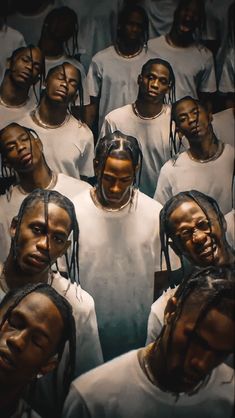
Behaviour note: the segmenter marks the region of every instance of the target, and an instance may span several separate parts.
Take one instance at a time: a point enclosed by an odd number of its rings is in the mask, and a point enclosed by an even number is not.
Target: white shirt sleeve
[[[159,202],[163,205],[172,197],[172,187],[170,183],[169,178],[167,174],[167,168],[166,163],[162,168],[160,171],[160,175],[159,176],[156,190],[154,194],[154,199]]]
[[[91,418],[91,416],[83,399],[80,395],[78,391],[76,389],[73,384],[72,384],[70,388],[69,393],[65,401],[63,410],[62,414],[62,418]]]
[[[87,83],[88,87],[89,95],[94,97],[98,97],[100,93],[102,81],[102,77],[101,72],[99,68],[98,64],[95,60],[95,58],[94,56],[90,65],[87,77]]]
[[[80,157],[78,161],[78,166],[77,168],[79,172],[79,174],[88,177],[93,177],[94,175],[93,163],[94,155],[94,140],[92,132],[88,127],[89,126],[85,126],[86,130],[86,132],[84,136],[84,145],[82,150],[81,148],[81,153]]]
[[[207,56],[207,59],[205,61],[204,67],[199,73],[197,76],[197,87],[198,91],[205,92],[215,92],[217,89],[215,73],[213,54],[208,50],[203,50],[204,54],[208,55]]]

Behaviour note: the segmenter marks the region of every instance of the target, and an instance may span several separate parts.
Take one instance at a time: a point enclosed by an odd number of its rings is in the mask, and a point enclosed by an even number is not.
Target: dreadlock
[[[69,22],[69,26],[71,31],[71,38],[60,41],[64,44],[65,53],[70,56],[74,56],[74,55],[78,54],[78,31],[79,29],[77,16],[74,10],[66,6],[56,8],[50,11],[46,17],[43,24],[41,35],[39,42],[40,47],[42,40],[46,33],[52,34],[51,30],[54,23],[56,22],[59,24],[64,22],[66,18]],[[70,50],[68,42],[72,37],[72,50]]]
[[[180,257],[182,268],[183,266],[183,259],[180,248],[179,243],[172,230],[170,222],[170,217],[173,211],[179,207],[183,203],[189,201],[194,201],[200,208],[206,216],[211,234],[211,223],[210,219],[209,210],[212,209],[216,216],[218,220],[223,234],[222,239],[227,243],[226,239],[224,227],[224,216],[219,207],[217,203],[213,198],[202,193],[196,190],[189,191],[184,191],[177,194],[168,200],[165,204],[160,213],[160,231],[161,251],[161,255],[165,257],[167,269],[170,274],[171,270],[171,266],[169,252],[170,241],[172,240],[174,244],[178,251],[178,256]]]
[[[147,61],[143,66],[141,71],[141,75],[143,75],[147,73],[153,65],[158,64],[159,64],[166,67],[168,69],[169,73],[169,83],[170,89],[168,95],[168,102],[171,106],[175,101],[176,100],[175,91],[175,78],[173,70],[171,65],[170,64],[170,63],[163,59],[159,58],[155,58]],[[166,99],[167,98],[164,98],[164,103]]]
[[[66,264],[68,276],[72,282],[79,284],[79,263],[78,259],[79,241],[79,229],[76,216],[75,209],[73,204],[69,199],[58,192],[54,190],[42,189],[36,189],[26,197],[21,204],[17,218],[18,219],[15,236],[13,239],[13,250],[14,258],[17,259],[18,249],[18,242],[21,224],[23,217],[27,212],[30,209],[40,202],[43,202],[44,207],[45,222],[48,230],[48,204],[53,203],[67,212],[69,216],[71,221],[72,243],[72,247],[70,257],[66,257]],[[49,246],[48,238],[47,240],[47,245]]]
[[[143,25],[142,29],[143,33],[143,37],[142,40],[144,48],[147,49],[147,45],[149,38],[149,19],[145,9],[140,6],[136,5],[128,5],[123,7],[123,9],[119,12],[118,17],[117,42],[121,37],[121,35],[123,31],[124,27],[128,21],[129,18],[132,13],[138,13],[143,19]]]
[[[15,307],[19,305],[22,300],[31,293],[38,293],[46,295],[53,303],[59,311],[63,321],[64,328],[58,345],[54,354],[58,354],[58,362],[60,362],[64,352],[66,341],[69,345],[69,352],[68,363],[64,369],[63,384],[63,397],[59,399],[57,395],[56,387],[57,375],[57,367],[54,371],[55,387],[55,393],[58,399],[56,405],[58,414],[61,411],[64,400],[68,392],[70,384],[74,377],[76,354],[76,338],[75,323],[72,311],[72,308],[69,302],[49,285],[42,283],[30,284],[18,289],[12,290],[7,293],[0,304],[0,311],[6,309],[0,325],[0,330],[2,327],[6,320],[7,321]]]
[[[202,40],[202,33],[205,27],[206,20],[205,5],[205,0],[180,0],[176,9],[175,8],[173,26],[176,21],[177,21],[182,10],[184,10],[189,5],[193,2],[195,2],[197,6],[198,10],[198,15],[199,19],[198,20],[197,27],[194,32],[195,40],[198,44],[201,38]]]
[[[114,132],[105,136],[99,140],[96,146],[95,155],[95,159],[96,167],[99,172],[97,180],[98,184],[98,187],[100,187],[103,174],[108,157],[114,157],[120,159],[126,159],[131,160],[133,167],[134,171],[139,165],[138,179],[135,174],[133,181],[133,186],[138,189],[139,187],[141,175],[143,157],[141,148],[136,138],[124,134],[117,130]],[[133,199],[133,193],[132,195],[131,204]]]
[[[234,48],[235,36],[234,37],[235,27],[235,2],[233,2],[230,6],[228,10],[228,44],[230,48]]]

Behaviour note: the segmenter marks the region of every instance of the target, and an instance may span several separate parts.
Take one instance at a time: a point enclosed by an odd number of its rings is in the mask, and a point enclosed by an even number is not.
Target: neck
[[[190,152],[192,157],[197,160],[206,160],[210,158],[215,154],[218,149],[218,143],[219,142],[215,141],[215,137],[212,131],[212,129],[210,132],[205,135],[205,136],[200,138],[196,138],[194,142],[189,139],[189,145],[190,143],[189,150]]]
[[[150,102],[139,97],[138,97],[135,103],[137,110],[140,115],[144,117],[153,117],[159,114],[163,108],[163,103],[161,102]]]
[[[142,50],[142,46],[143,47],[139,41],[131,42],[129,42],[123,39],[118,39],[116,43],[118,50],[124,55],[131,55],[136,53],[141,50]]]
[[[166,35],[166,40],[168,44],[173,46],[180,47],[188,47],[194,44],[194,42],[193,35],[191,34],[187,36],[184,35],[180,36],[180,35],[174,27],[175,26],[173,26],[169,34]]]
[[[26,101],[28,97],[29,89],[29,87],[16,85],[12,79],[9,73],[9,71],[7,71],[5,75],[2,83],[0,89],[0,94],[4,102],[10,106],[16,106],[20,105]]]
[[[46,163],[44,158],[43,155],[38,165],[29,173],[18,172],[19,180],[20,178],[19,184],[23,190],[27,193],[30,193],[37,188],[44,189],[46,189],[49,185],[52,179],[52,172]]]
[[[50,125],[59,125],[63,123],[66,117],[67,113],[67,104],[54,102],[49,99],[45,94],[44,96],[41,100],[40,104],[38,108],[39,116],[43,123]]]
[[[56,41],[56,40],[44,37],[45,38],[40,39],[39,44],[40,49],[41,49],[44,54],[45,58],[57,58],[58,56],[62,56],[64,53],[63,43]]]
[[[95,199],[95,203],[108,210],[113,211],[111,210],[117,211],[120,209],[121,209],[129,203],[131,196],[131,190],[126,194],[121,202],[112,202],[105,200],[102,193],[100,189],[96,188],[94,188],[93,191],[93,195]]]
[[[17,263],[14,259],[13,252],[13,250],[11,249],[6,261],[4,264],[4,267],[2,275],[4,275],[4,278],[6,282],[7,286],[10,290],[20,287],[22,287],[30,283],[32,284],[41,282],[45,283],[49,282],[48,281],[49,268],[42,272],[40,272],[36,274],[31,273],[27,273],[21,270]]]

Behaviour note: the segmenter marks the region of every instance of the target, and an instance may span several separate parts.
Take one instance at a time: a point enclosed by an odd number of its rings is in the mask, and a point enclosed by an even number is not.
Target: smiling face
[[[12,124],[5,128],[1,136],[0,141],[0,151],[3,157],[4,164],[8,167],[13,169],[17,172],[31,172],[37,165],[42,158],[42,144],[39,138],[35,138],[31,133],[21,126]]]
[[[198,266],[223,265],[226,258],[226,253],[225,232],[220,224],[218,217],[215,213],[212,208],[207,211],[211,224],[211,231],[207,217],[200,207],[193,201],[185,201],[178,206],[170,215],[169,220],[172,241],[177,252],[182,254],[192,262]]]
[[[66,64],[59,66],[47,76],[46,85],[46,94],[49,99],[55,102],[62,103],[67,105],[74,100],[75,100],[78,87],[80,80],[80,75],[78,69],[71,64]]]
[[[37,82],[40,73],[43,65],[43,57],[42,53],[39,48],[35,47],[33,48],[26,48],[18,52],[15,57],[12,58],[10,64],[10,75],[13,81],[17,84],[23,86],[29,87]]]
[[[152,64],[151,66],[147,67],[143,74],[140,75],[138,79],[139,89],[139,98],[145,100],[158,103],[163,101],[166,94],[169,90],[170,78],[169,70],[164,65],[160,64]]]
[[[21,271],[28,275],[42,273],[48,270],[50,266],[57,258],[65,253],[70,243],[68,239],[71,229],[71,220],[66,210],[53,203],[48,203],[48,224],[46,223],[45,216],[45,207],[43,202],[37,200],[33,206],[27,209],[22,218],[17,243],[17,264]],[[14,238],[16,231],[16,224],[12,223],[11,233]]]
[[[32,292],[23,299],[12,311],[9,317],[3,324],[0,330],[0,384],[13,387],[24,385],[39,373],[43,374],[52,369],[56,364],[56,360],[51,358],[55,353],[63,332],[64,324],[60,313],[52,301],[45,295],[36,292]]]

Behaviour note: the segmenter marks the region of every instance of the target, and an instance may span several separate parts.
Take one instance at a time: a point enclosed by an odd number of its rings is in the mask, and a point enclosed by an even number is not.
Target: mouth
[[[67,97],[67,92],[63,90],[57,90],[56,93],[57,95],[63,98]]]
[[[31,255],[29,257],[30,264],[38,268],[41,268],[50,264],[50,260],[46,257],[45,257],[35,254]]]
[[[32,154],[30,153],[28,153],[24,155],[20,158],[20,162],[24,165],[27,165],[32,162]]]
[[[158,92],[154,91],[150,90],[152,91],[148,91],[148,95],[152,97],[156,97],[160,94]]]
[[[1,351],[0,352],[0,367],[5,369],[8,370],[15,370],[16,368],[16,364],[9,353]]]
[[[197,254],[202,258],[206,258],[211,257],[216,255],[217,250],[217,246],[214,242],[212,245],[207,245],[209,246],[204,247],[202,251]]]
[[[21,74],[20,72],[20,77],[26,81],[27,80],[31,78],[31,73],[27,72],[22,72]]]

